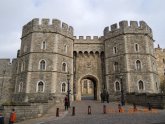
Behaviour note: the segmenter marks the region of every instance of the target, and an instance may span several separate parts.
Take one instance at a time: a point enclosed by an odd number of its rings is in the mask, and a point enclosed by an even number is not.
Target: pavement
[[[135,112],[132,111],[133,109],[132,105],[127,104],[121,108],[124,110],[120,114],[118,111],[118,102],[102,103],[100,101],[88,100],[82,100],[84,101],[74,102],[71,104],[71,108],[67,111],[64,111],[64,109],[60,110],[60,116],[58,117],[56,117],[56,106],[52,107],[48,112],[48,113],[43,116],[43,117],[20,122],[15,124],[93,124],[91,123],[98,124],[165,124],[165,110],[161,110],[153,109],[152,111],[148,111],[148,109],[144,107],[138,106],[137,107],[137,111]],[[72,116],[72,111],[73,105],[75,108],[75,116]],[[92,107],[91,108],[91,114],[88,114],[88,106]],[[103,113],[103,106],[106,106],[106,114]]]

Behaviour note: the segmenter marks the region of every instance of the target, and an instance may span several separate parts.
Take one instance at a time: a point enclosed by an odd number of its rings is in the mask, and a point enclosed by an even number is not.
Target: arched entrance
[[[81,81],[81,100],[92,100],[97,99],[96,94],[96,90],[93,89],[96,89],[96,84],[95,86],[96,83],[89,79],[84,79],[82,80]]]
[[[78,89],[77,100],[97,100],[99,99],[98,96],[99,98],[98,93],[99,95],[98,90],[99,92],[98,87],[98,79],[91,75],[87,75],[80,79]]]

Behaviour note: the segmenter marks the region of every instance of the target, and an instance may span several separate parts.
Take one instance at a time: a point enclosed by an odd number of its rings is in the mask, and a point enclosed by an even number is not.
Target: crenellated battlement
[[[4,74],[8,75],[12,68],[12,64],[10,59],[6,58],[8,59],[5,58],[4,59],[0,59],[0,66],[1,64],[0,69],[0,77]]]
[[[165,48],[155,48],[156,53],[157,52],[162,53],[164,54],[165,52]]]
[[[99,40],[99,37],[97,36],[92,36],[94,37],[90,36],[85,36],[87,37],[81,36],[76,37],[78,36],[74,36],[74,39],[79,40]]]
[[[161,48],[159,44],[158,43],[158,47],[155,48],[155,52],[161,53],[165,53],[165,48]]]
[[[131,22],[125,21],[120,21],[118,25],[117,23],[114,24],[109,27],[105,27],[104,32],[105,39],[106,38],[114,37],[121,34],[133,33],[138,34],[148,34],[151,38],[152,36],[152,31],[150,27],[145,23],[147,22],[141,21],[139,23],[136,21],[129,21]]]
[[[100,37],[96,36],[91,37],[93,36],[84,36],[86,37],[82,36],[77,36],[79,37],[74,36],[74,43],[78,43],[87,44],[91,43],[92,44],[98,43],[98,44],[102,43],[101,44],[103,43],[101,39],[100,41]]]
[[[6,64],[10,64],[11,62],[12,61],[8,58],[3,58],[5,59],[1,58],[0,61],[1,65],[2,63]]]
[[[51,19],[44,19],[38,20],[40,19],[36,18],[34,19],[25,25],[23,26],[22,37],[23,37],[30,33],[35,32],[44,32],[42,33],[54,32],[61,33],[59,34],[65,35],[69,37],[73,37],[73,34],[74,30],[72,26],[67,26],[69,25],[65,23],[60,21],[61,20],[56,19],[52,19],[52,21],[49,20]]]

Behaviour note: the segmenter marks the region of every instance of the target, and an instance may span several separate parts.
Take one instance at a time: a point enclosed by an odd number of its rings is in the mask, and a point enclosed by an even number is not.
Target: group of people
[[[101,102],[105,103],[104,102],[104,101],[108,101],[106,102],[109,103],[109,95],[108,91],[104,90],[103,89],[103,93],[102,91],[100,95],[101,99]]]
[[[12,109],[12,113],[11,111],[9,119],[9,124],[14,124],[16,121],[16,114],[15,109]],[[0,124],[4,124],[4,118],[1,112],[0,113]]]

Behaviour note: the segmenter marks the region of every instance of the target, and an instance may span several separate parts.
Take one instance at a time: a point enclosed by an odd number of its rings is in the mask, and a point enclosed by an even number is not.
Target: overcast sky
[[[164,32],[165,26],[165,0],[0,0],[0,58],[15,58],[18,49],[20,49],[21,39],[20,41],[21,36],[22,26],[34,18],[56,18],[74,27],[74,32],[76,36],[82,35],[83,36],[89,35],[93,36],[95,35],[102,36],[104,27],[108,26],[112,24],[117,23],[122,20],[128,20],[128,21],[132,20],[139,21],[143,20],[152,28],[155,42],[155,46],[160,43],[160,47],[165,48],[165,36]]]

